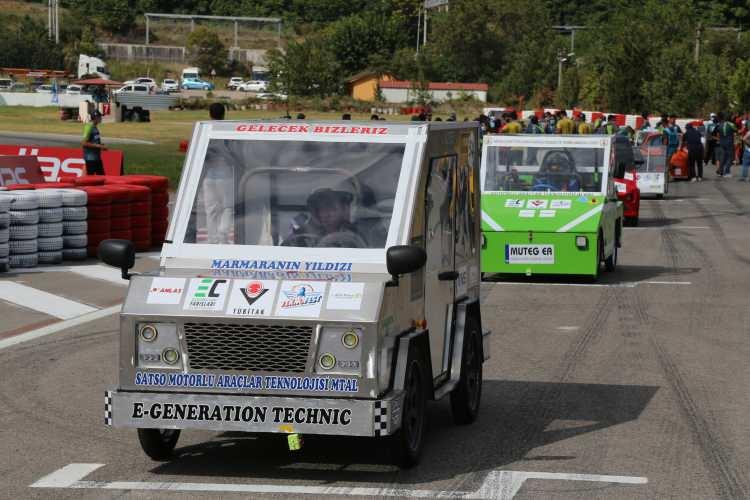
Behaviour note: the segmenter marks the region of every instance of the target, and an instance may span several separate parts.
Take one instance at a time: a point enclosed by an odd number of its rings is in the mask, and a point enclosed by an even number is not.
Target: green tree
[[[69,0],[69,6],[75,11],[78,18],[83,19],[94,19],[101,28],[106,31],[115,34],[126,34],[130,32],[135,25],[136,7],[136,0]]]
[[[228,51],[224,44],[216,32],[206,27],[200,26],[188,35],[186,47],[188,61],[198,67],[205,73],[210,73],[211,70],[215,70],[219,74],[223,74],[227,66],[228,58]]]
[[[49,40],[46,26],[25,15],[16,26],[6,28],[0,31],[0,67],[16,67],[40,69],[61,69],[63,65],[63,55],[60,47]]]
[[[271,82],[271,90],[283,92],[291,96],[315,96],[324,97],[341,92],[343,87],[343,74],[340,69],[340,65],[323,37],[316,35],[308,38],[303,42],[289,40],[285,51],[275,50],[270,51],[268,55],[268,63]]]
[[[750,59],[737,60],[735,71],[730,75],[728,85],[728,95],[733,111],[744,112],[750,111]]]

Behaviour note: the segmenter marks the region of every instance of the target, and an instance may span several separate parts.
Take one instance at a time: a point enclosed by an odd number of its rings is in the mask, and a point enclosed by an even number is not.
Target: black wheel
[[[138,435],[139,441],[144,452],[151,458],[158,461],[165,461],[171,457],[180,435],[180,429],[138,429]]]
[[[401,428],[395,433],[388,437],[390,450],[394,463],[403,468],[410,468],[418,463],[423,445],[425,429],[426,395],[426,384],[431,381],[425,379],[424,363],[418,349],[413,346],[410,348],[406,371],[404,388],[405,392],[402,414]]]
[[[462,425],[473,423],[477,417],[480,405],[482,388],[482,372],[483,364],[481,332],[476,318],[468,317],[466,321],[464,343],[462,357],[461,376],[457,386],[450,394],[451,409],[455,423]]]
[[[612,272],[616,269],[618,254],[618,245],[615,241],[614,249],[613,253],[605,259],[605,268],[608,272]]]

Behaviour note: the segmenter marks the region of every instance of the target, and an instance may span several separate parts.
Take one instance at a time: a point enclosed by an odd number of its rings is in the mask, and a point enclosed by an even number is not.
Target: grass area
[[[119,123],[103,123],[100,127],[103,143],[107,144],[107,138],[127,138],[153,141],[155,145],[125,144],[112,145],[113,149],[123,150],[126,173],[150,173],[169,177],[171,186],[176,188],[183,164],[185,155],[179,151],[180,140],[190,140],[194,126],[197,121],[209,119],[207,110],[184,110],[182,111],[156,111],[151,113],[152,122],[146,123],[127,122]],[[58,108],[41,108],[0,106],[0,131],[7,132],[50,133],[79,135],[82,131],[82,123],[59,120]],[[277,111],[254,111],[228,111],[227,119],[235,120],[277,118],[284,113]],[[305,112],[308,120],[338,120],[342,114],[338,112],[311,112]],[[369,113],[352,113],[352,120],[369,120]],[[400,121],[407,120],[408,116],[396,116],[392,118]]]

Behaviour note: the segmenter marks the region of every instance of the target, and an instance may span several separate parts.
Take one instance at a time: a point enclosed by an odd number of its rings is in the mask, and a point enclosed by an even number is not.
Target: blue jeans
[[[734,152],[734,148],[732,144],[722,144],[721,146],[722,156],[719,171],[721,175],[726,175],[730,174],[730,170],[733,162]]]
[[[750,147],[744,146],[744,150],[743,154],[742,163],[741,178],[747,179],[748,175],[748,171],[750,168]]]

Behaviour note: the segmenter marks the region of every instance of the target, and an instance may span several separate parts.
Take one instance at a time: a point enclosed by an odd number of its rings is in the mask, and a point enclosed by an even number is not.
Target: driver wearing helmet
[[[579,191],[581,187],[574,168],[570,161],[565,155],[559,154],[554,154],[544,160],[542,167],[537,175],[535,179],[535,185],[549,190],[564,191]]]
[[[364,247],[365,243],[358,234],[356,228],[350,221],[351,205],[353,197],[350,192],[325,188],[314,191],[308,198],[307,205],[311,217],[302,224],[293,223],[291,234],[284,240],[284,244],[289,246]]]

